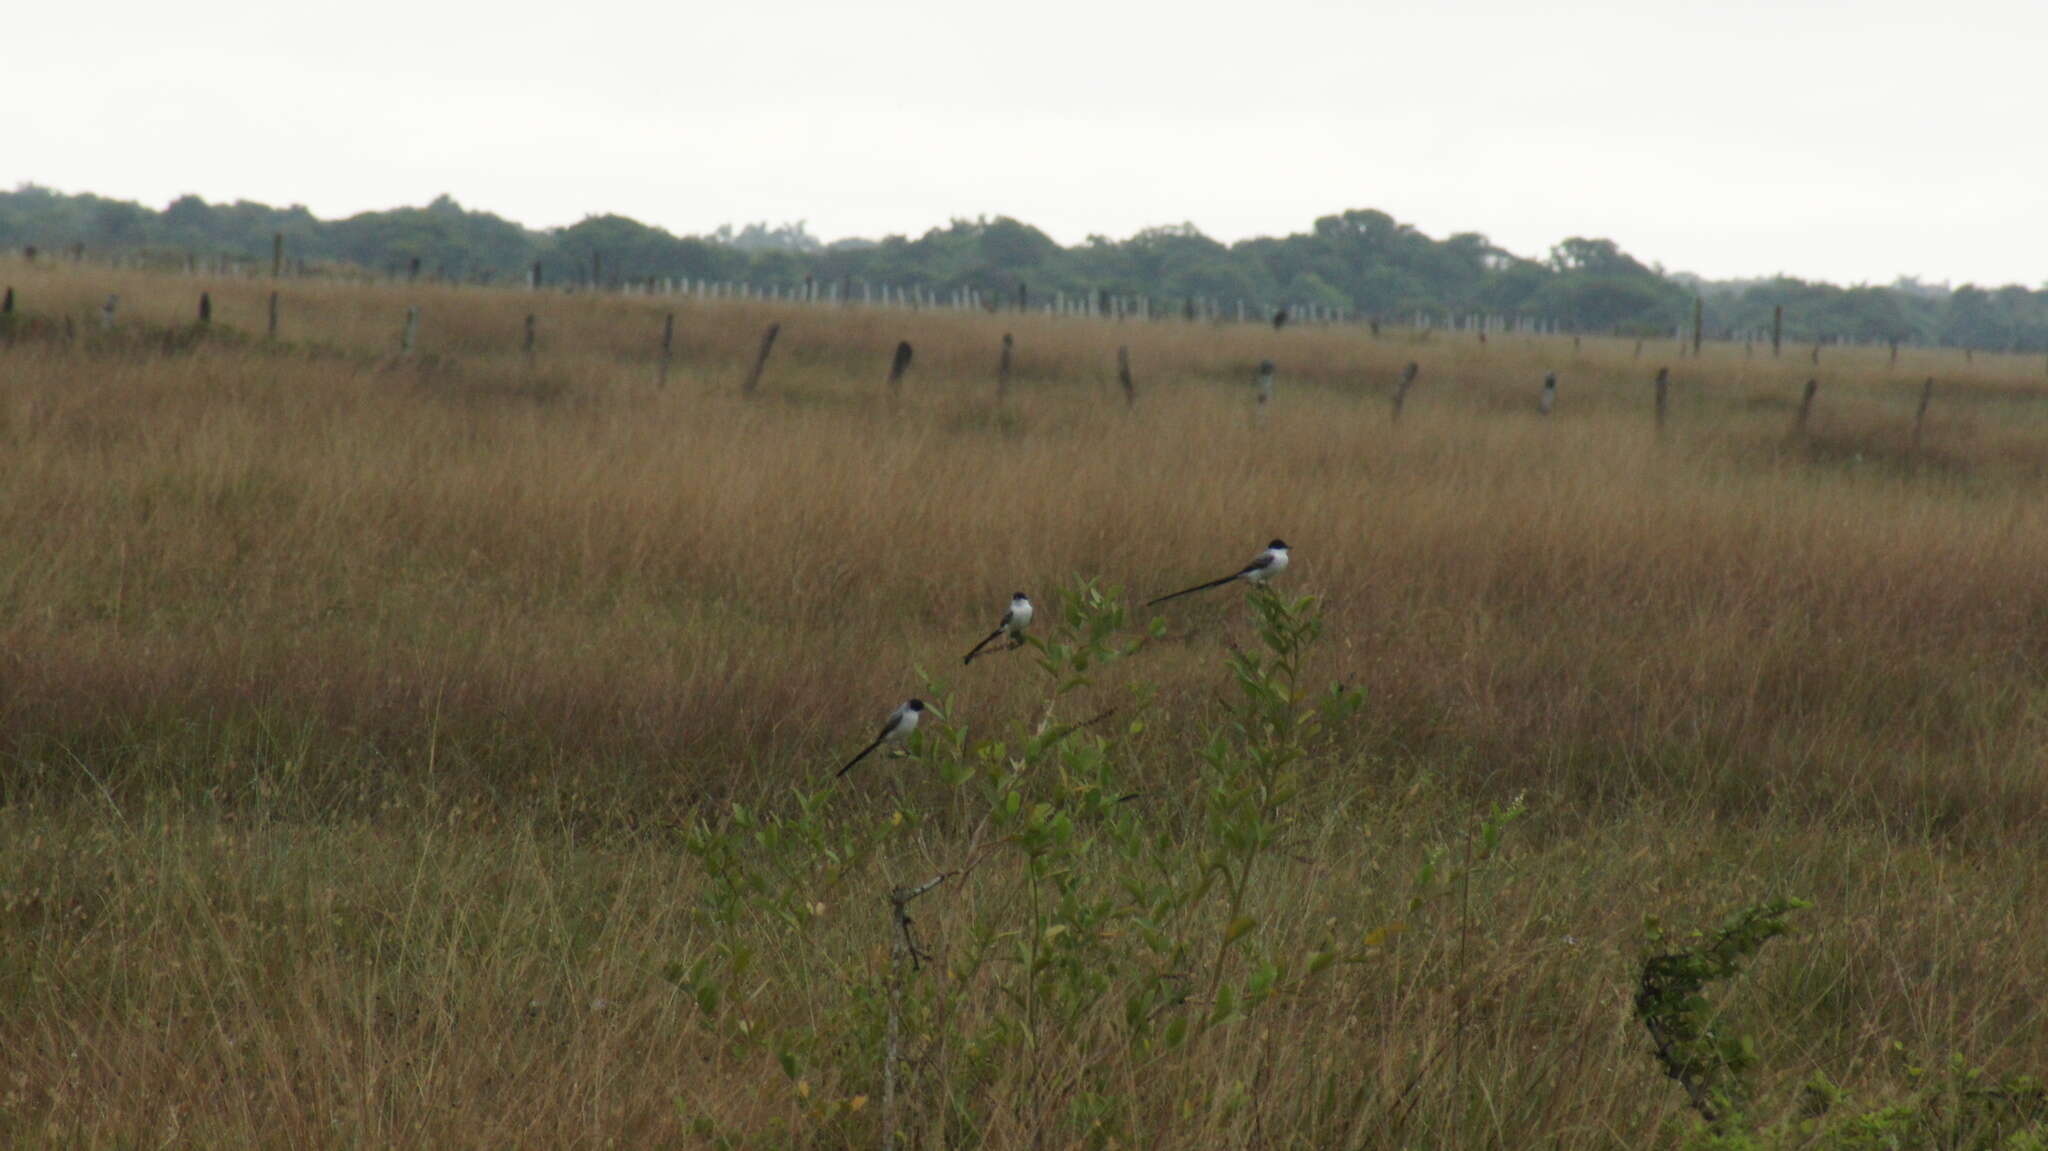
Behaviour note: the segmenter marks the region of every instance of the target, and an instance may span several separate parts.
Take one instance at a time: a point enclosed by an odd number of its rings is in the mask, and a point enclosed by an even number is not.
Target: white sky
[[[951,0],[494,3],[376,0],[314,6],[250,0],[10,5],[0,66],[10,106],[0,133],[0,187],[27,181],[163,205],[178,194],[306,205],[323,217],[426,201],[440,193],[536,227],[610,210],[687,234],[729,222],[806,220],[819,236],[917,234],[954,216],[1009,214],[1068,242],[1189,220],[1219,240],[1292,232],[1345,207],[1376,207],[1435,236],[1471,230],[1531,257],[1568,235],[1608,236],[1645,261],[1716,277],[1772,274],[1885,283],[1900,274],[1978,283],[2048,282],[2048,4],[2038,0],[1760,0],[1268,2],[1220,4],[1052,0],[1000,5]]]

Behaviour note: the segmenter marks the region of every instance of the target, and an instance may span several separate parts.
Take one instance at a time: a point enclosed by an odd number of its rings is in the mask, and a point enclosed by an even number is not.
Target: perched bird
[[[1547,373],[1544,380],[1538,403],[1538,410],[1540,414],[1547,415],[1551,414],[1556,401],[1558,382],[1556,372]]]
[[[1034,613],[1033,605],[1025,593],[1019,591],[1014,593],[1009,605],[998,627],[972,649],[963,659],[963,665],[969,664],[988,645],[1007,633],[1014,647],[1022,644],[1025,631],[1031,623]]]
[[[912,698],[893,711],[874,740],[849,761],[838,771],[837,776],[842,777],[863,759],[885,743],[897,743],[906,739],[917,727],[925,705],[920,699]]]
[[[1289,563],[1289,549],[1283,540],[1273,539],[1255,560],[1233,574],[1154,599],[1144,606],[1150,607],[1180,597],[1223,585],[1241,579],[1254,584],[1263,584],[1286,569]]]

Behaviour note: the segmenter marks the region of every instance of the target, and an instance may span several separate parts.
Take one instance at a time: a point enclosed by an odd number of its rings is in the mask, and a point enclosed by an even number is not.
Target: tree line
[[[2020,351],[2048,350],[2048,289],[1925,286],[1906,279],[1889,286],[1840,286],[1785,277],[1722,283],[1665,274],[1604,239],[1570,237],[1539,260],[1507,252],[1476,232],[1434,239],[1378,210],[1352,210],[1319,218],[1306,233],[1221,243],[1188,224],[1150,228],[1121,241],[1098,235],[1067,248],[1031,225],[1003,217],[955,221],[917,236],[823,243],[802,225],[726,227],[702,236],[679,236],[619,215],[592,216],[565,228],[535,230],[441,197],[428,204],[323,221],[301,206],[279,208],[253,202],[212,203],[187,194],[159,210],[131,202],[26,185],[0,195],[0,245],[169,261],[231,259],[267,267],[277,235],[295,262],[476,282],[523,280],[536,270],[544,284],[615,286],[658,279],[732,281],[771,287],[805,283],[882,284],[946,294],[969,289],[990,303],[1041,303],[1053,294],[1147,296],[1157,313],[1195,305],[1227,311],[1240,301],[1252,309],[1308,305],[1396,323],[1474,314],[1545,321],[1570,330],[1652,336],[1689,327],[1697,295],[1708,334],[1736,339],[1770,330],[1774,310],[1782,307],[1788,340],[1920,343]]]

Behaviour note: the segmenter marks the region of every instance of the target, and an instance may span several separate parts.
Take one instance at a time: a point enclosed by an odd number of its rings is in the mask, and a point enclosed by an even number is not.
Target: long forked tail
[[[974,658],[982,652],[984,648],[1003,634],[1004,629],[999,627],[977,644],[963,659],[963,666],[971,663]]]
[[[878,737],[849,761],[837,772],[835,778],[844,776],[856,765],[881,745],[884,737]]]
[[[1174,599],[1227,584],[1239,578],[1242,573],[1235,573],[1229,576],[1214,580],[1148,601],[1144,606],[1149,607]]]

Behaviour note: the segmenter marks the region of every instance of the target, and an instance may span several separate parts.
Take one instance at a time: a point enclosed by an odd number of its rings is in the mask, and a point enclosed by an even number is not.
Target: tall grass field
[[[2048,371],[2036,356],[1727,344],[1330,327],[1123,321],[407,284],[193,277],[4,258],[17,303],[0,336],[0,1145],[25,1147],[1444,1148],[2043,1147],[2048,1036]],[[1267,593],[1236,584],[1146,609],[1146,599],[1234,571],[1278,536],[1294,561]],[[1039,604],[1029,643],[961,663],[1019,589]],[[915,739],[833,775],[910,696],[931,705]],[[1644,972],[1657,955],[1712,976],[1660,1017]],[[741,391],[770,322],[781,328],[755,394]],[[887,378],[898,340],[915,348],[898,389]],[[1391,399],[1408,362],[1419,366],[1397,422]],[[1005,394],[996,391],[1003,335],[1016,349]],[[1263,359],[1277,365],[1270,404],[1253,387]],[[1651,379],[1671,379],[1660,430]]]

